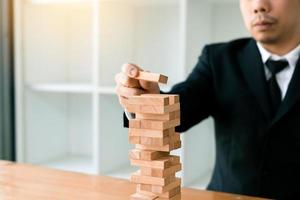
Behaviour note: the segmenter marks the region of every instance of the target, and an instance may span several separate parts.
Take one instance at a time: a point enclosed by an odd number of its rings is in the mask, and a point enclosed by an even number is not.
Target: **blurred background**
[[[235,0],[13,0],[1,0],[0,13],[0,158],[50,167],[65,170],[123,178],[128,178],[135,169],[129,165],[128,151],[134,147],[128,143],[127,129],[123,128],[122,109],[114,92],[114,75],[120,71],[122,64],[129,62],[138,64],[147,70],[169,76],[169,83],[161,89],[167,91],[176,83],[185,79],[195,65],[204,45],[209,43],[225,41],[248,36],[243,24],[239,9],[239,1]],[[182,148],[173,153],[181,156],[183,170],[178,174],[182,179],[184,187],[205,188],[210,178],[214,164],[215,154],[213,120],[208,119],[181,135]]]

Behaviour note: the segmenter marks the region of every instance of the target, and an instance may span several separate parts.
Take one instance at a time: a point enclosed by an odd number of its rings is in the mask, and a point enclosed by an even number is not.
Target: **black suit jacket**
[[[170,93],[180,94],[181,110],[181,126],[177,127],[177,131],[183,132],[211,115],[215,123],[216,145],[216,164],[208,189],[213,190],[281,199],[295,199],[300,190],[300,62],[298,62],[291,81],[285,98],[276,116],[272,118],[269,103],[269,98],[263,63],[255,41],[248,38],[225,43],[209,45],[205,47],[196,66],[185,81],[174,86]]]

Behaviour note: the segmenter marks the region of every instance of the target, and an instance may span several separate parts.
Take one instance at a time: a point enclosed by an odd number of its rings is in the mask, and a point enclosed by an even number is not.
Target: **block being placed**
[[[139,71],[139,73],[137,77],[134,78],[140,80],[145,80],[147,81],[161,83],[166,84],[168,80],[168,77],[164,75],[160,74],[152,73],[143,71]]]

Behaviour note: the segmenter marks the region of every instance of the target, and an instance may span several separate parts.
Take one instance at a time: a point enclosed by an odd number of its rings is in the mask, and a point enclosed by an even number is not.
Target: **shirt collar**
[[[286,54],[282,56],[281,56],[274,54],[273,54],[265,49],[258,41],[257,44],[257,45],[262,58],[263,63],[265,64],[268,59],[271,58],[273,60],[277,60],[286,59],[288,62],[290,66],[296,66],[296,64],[298,60],[300,52],[300,44],[295,48]]]

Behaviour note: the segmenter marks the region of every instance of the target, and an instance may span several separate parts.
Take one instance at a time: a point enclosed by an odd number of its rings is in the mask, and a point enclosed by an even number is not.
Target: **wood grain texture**
[[[139,184],[149,184],[155,186],[165,186],[171,183],[175,176],[175,174],[172,175],[172,176],[160,178],[161,177],[158,177],[144,176],[140,174],[140,171],[137,171],[131,175],[131,182]]]
[[[151,161],[146,160],[130,159],[132,165],[137,166],[143,167],[156,168],[161,169],[165,169],[171,166],[179,163],[180,162],[180,158],[179,156],[171,155],[170,156],[163,158],[158,159]]]
[[[141,170],[141,175],[147,176],[160,177],[166,177],[179,171],[182,169],[182,164],[180,163],[176,163],[178,164],[174,164],[164,169],[160,169],[151,167],[141,167],[140,172]]]
[[[153,73],[144,71],[139,71],[138,77],[137,75],[135,78],[135,79],[148,81],[153,82],[161,83],[166,84],[168,80],[168,77],[164,75],[160,74]]]
[[[158,130],[142,129],[129,128],[129,136],[135,136],[144,137],[161,138],[167,137],[171,134],[175,133],[175,128],[173,128],[162,130]]]
[[[102,200],[120,200],[129,199],[130,195],[136,192],[136,185],[126,180],[117,179],[106,177],[93,175],[89,175],[81,173],[75,173],[24,164],[7,163],[6,161],[0,161],[0,199],[27,200],[52,200],[56,199],[71,200],[77,199]],[[239,195],[191,189],[182,188],[181,195],[181,200],[196,200],[200,199],[205,200],[231,200],[235,199],[244,200],[264,200],[261,198],[256,198]]]
[[[145,150],[133,149],[132,151],[131,149],[129,155],[130,159],[141,160],[151,161],[153,160],[160,159],[164,157],[169,156],[169,152],[150,151]]]

